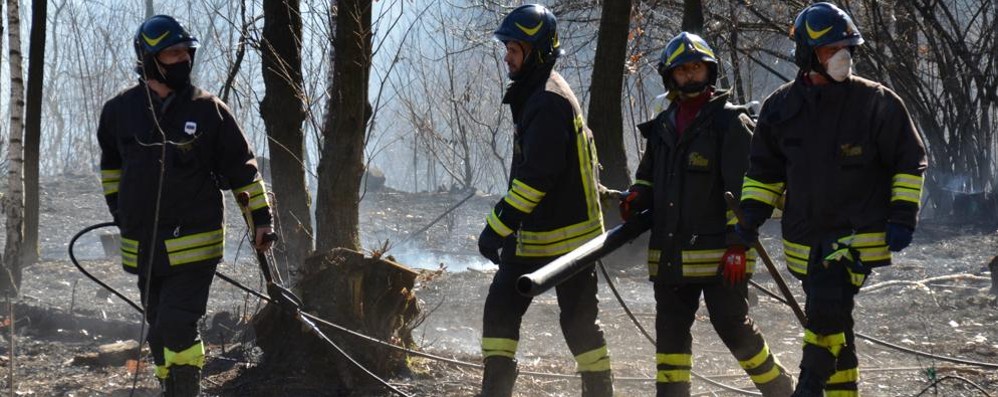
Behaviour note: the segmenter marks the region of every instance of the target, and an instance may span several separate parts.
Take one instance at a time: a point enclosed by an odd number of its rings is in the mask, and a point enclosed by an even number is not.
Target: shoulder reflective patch
[[[514,24],[522,31],[526,34],[530,36],[534,36],[540,29],[543,25],[543,21],[540,21],[536,26],[532,28],[528,28],[518,23]]]
[[[166,30],[163,34],[156,38],[150,38],[143,33],[142,36],[144,40],[149,46],[153,47],[157,46],[159,42],[167,36],[168,36],[170,32]]]
[[[809,22],[805,21],[805,25],[807,32],[809,36],[812,40],[816,40],[820,38],[829,32],[832,28],[832,25],[824,29],[816,31],[809,24]]]

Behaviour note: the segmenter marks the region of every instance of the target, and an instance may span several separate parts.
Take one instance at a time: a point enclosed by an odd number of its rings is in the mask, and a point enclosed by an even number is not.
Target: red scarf
[[[677,102],[676,126],[677,138],[680,138],[685,131],[692,123],[703,106],[709,101],[713,94],[713,89],[708,89],[695,97],[683,99]]]

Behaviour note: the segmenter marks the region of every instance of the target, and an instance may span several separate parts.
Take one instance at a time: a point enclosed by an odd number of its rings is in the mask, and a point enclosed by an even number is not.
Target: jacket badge
[[[857,157],[862,155],[862,146],[849,144],[845,144],[840,146],[841,154],[844,157]]]
[[[709,164],[709,160],[701,155],[701,154],[697,152],[693,152],[688,156],[689,166],[698,167],[707,167]]]
[[[184,132],[189,135],[194,136],[197,130],[197,126],[196,122],[191,121],[187,121],[185,124],[184,128]]]

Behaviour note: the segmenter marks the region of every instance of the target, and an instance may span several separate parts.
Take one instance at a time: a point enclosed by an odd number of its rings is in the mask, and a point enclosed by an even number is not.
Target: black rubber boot
[[[581,372],[582,384],[582,397],[613,397],[613,383],[611,371],[607,370],[608,371],[592,372]]]
[[[806,369],[802,369],[800,376],[792,397],[824,397],[824,388],[828,378],[828,375],[819,374],[814,371],[810,371]]]
[[[201,376],[201,369],[195,366],[183,365],[171,366],[169,375],[165,381],[166,388],[164,395],[166,397],[199,397],[201,394],[201,388],[200,384]]]
[[[779,376],[766,383],[755,385],[764,397],[790,397],[794,391],[795,385],[792,377],[781,367],[780,370],[781,372]]]
[[[485,358],[482,386],[482,391],[478,397],[511,397],[514,383],[517,375],[516,362],[513,358],[499,356]]]

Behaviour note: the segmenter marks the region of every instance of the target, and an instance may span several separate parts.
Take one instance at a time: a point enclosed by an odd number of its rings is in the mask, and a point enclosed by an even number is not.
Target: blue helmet
[[[494,32],[495,39],[505,43],[509,41],[517,41],[530,43],[539,63],[549,63],[564,53],[560,47],[557,31],[557,20],[553,13],[547,8],[542,5],[530,4],[518,7],[509,13]]]
[[[198,40],[193,36],[177,21],[172,17],[165,15],[155,15],[144,21],[137,30],[133,42],[135,52],[140,63],[146,59],[154,56],[164,49],[180,43],[189,43],[192,59],[195,51],[199,46]]]
[[[814,70],[817,61],[815,57],[815,48],[832,44],[838,44],[851,47],[860,45],[865,42],[861,34],[850,16],[844,11],[833,4],[825,2],[819,2],[806,7],[796,18],[791,33],[791,37],[795,42],[795,51],[794,55],[795,63],[804,71]]]
[[[662,77],[666,87],[670,90],[675,89],[670,73],[674,68],[687,63],[701,61],[707,64],[709,71],[707,85],[715,85],[718,75],[717,58],[713,50],[703,38],[693,33],[681,32],[668,42],[657,64],[657,71]]]

